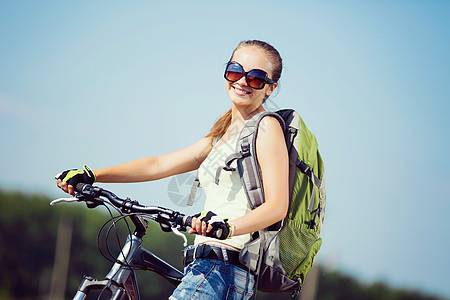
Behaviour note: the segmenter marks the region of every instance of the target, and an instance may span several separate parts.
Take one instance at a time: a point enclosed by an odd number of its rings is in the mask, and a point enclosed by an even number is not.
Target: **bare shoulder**
[[[277,119],[273,117],[269,116],[265,116],[261,121],[258,128],[258,139],[267,140],[269,141],[275,138],[275,139],[279,139],[281,137],[284,141],[284,136],[283,131],[281,125]]]
[[[262,168],[266,163],[271,164],[275,160],[284,159],[284,157],[287,157],[287,152],[285,140],[283,131],[281,126],[278,120],[272,117],[268,116],[262,119],[258,129],[258,132],[256,140],[256,149],[258,160]]]

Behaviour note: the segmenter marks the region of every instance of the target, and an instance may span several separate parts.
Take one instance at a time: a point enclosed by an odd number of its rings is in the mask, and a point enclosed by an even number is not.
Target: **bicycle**
[[[108,234],[118,221],[130,219],[135,228],[132,233],[128,223],[126,222],[129,232],[127,239],[112,267],[103,280],[98,280],[85,275],[73,299],[78,300],[83,300],[94,291],[100,291],[99,299],[106,290],[111,294],[109,299],[116,300],[140,300],[140,296],[136,278],[135,270],[142,270],[155,272],[167,280],[176,287],[183,277],[183,273],[151,252],[142,247],[143,238],[148,227],[148,219],[159,223],[163,231],[172,232],[183,238],[185,248],[187,244],[187,238],[179,231],[186,231],[191,222],[192,217],[170,209],[154,206],[143,206],[136,201],[128,198],[124,199],[119,198],[113,193],[99,187],[86,184],[78,184],[75,189],[77,195],[72,198],[60,198],[52,201],[50,205],[61,203],[85,202],[88,208],[92,209],[101,205],[106,207],[111,206],[119,212],[119,216],[113,216],[109,209],[111,217],[110,221],[106,222],[100,231],[111,221],[111,225],[108,230]],[[208,235],[215,236],[221,236],[221,229],[211,231]]]

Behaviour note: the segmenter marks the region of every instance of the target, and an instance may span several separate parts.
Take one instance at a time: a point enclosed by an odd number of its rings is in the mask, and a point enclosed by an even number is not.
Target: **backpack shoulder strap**
[[[239,135],[236,146],[236,153],[232,154],[226,158],[224,170],[230,170],[230,166],[233,161],[237,159],[237,165],[243,187],[250,205],[253,210],[264,202],[264,195],[261,177],[260,176],[260,168],[257,161],[256,152],[256,139],[261,121],[264,117],[269,116],[273,117],[278,120],[284,131],[284,121],[277,113],[265,111],[254,115],[244,126]],[[219,169],[216,175],[216,183],[218,183],[218,177],[220,173]]]

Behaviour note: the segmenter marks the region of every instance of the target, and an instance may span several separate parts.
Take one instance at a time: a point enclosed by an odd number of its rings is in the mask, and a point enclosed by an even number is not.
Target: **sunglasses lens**
[[[227,67],[225,74],[225,78],[230,81],[234,82],[239,80],[244,74],[244,72],[242,68],[239,64],[234,63],[230,63]]]
[[[260,89],[264,87],[266,81],[265,78],[266,78],[266,74],[263,72],[259,70],[251,70],[247,75],[246,79],[249,86],[256,89]]]
[[[239,80],[243,75],[242,73],[230,71],[227,71],[226,74],[226,78],[230,81],[234,82]]]

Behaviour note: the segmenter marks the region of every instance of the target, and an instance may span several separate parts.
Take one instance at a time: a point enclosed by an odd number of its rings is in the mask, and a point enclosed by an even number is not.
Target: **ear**
[[[266,94],[266,98],[270,96],[277,87],[278,85],[278,83],[274,82],[276,83],[270,84],[269,84],[267,89],[265,93]]]

